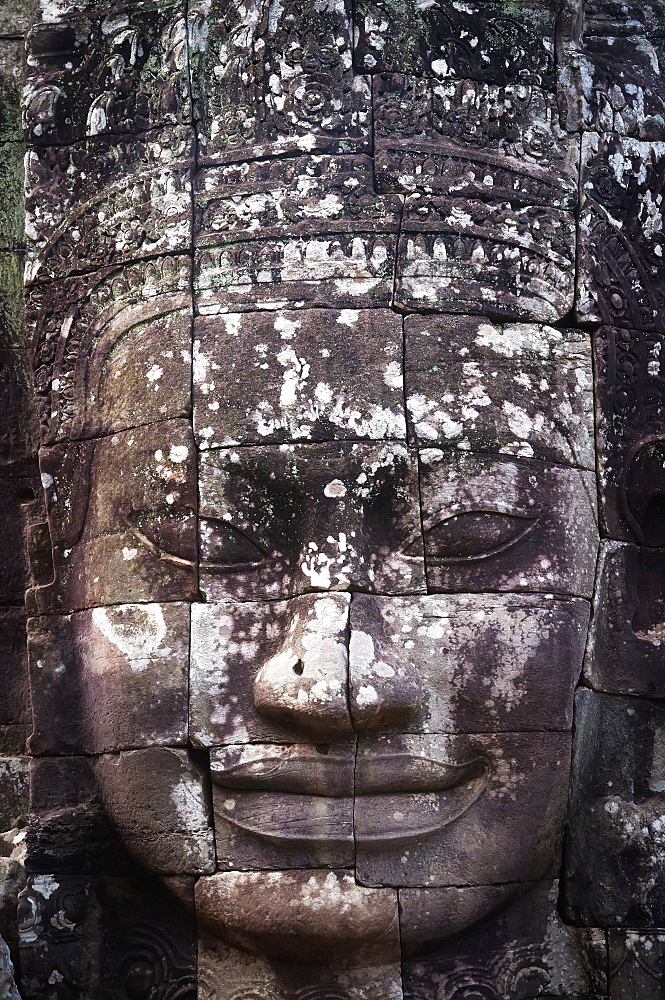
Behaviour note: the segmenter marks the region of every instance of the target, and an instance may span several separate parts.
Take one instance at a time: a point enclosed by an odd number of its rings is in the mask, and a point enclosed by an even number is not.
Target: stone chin
[[[351,872],[335,870],[305,870],[274,872],[227,872],[201,878],[196,887],[197,916],[215,936],[232,946],[269,959],[338,968],[378,966],[398,963],[405,954],[415,955],[456,934],[523,894],[531,885],[524,883],[496,886],[400,890],[400,905],[396,888],[373,888],[357,885]]]

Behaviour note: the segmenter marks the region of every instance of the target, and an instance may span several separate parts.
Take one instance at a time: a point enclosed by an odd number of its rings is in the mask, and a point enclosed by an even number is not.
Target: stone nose
[[[348,736],[353,730],[348,699],[348,638],[350,594],[330,593],[323,595],[307,595],[293,600],[294,611],[287,632],[279,650],[259,668],[254,684],[254,701],[257,711],[266,718],[307,731],[310,736],[322,738]]]

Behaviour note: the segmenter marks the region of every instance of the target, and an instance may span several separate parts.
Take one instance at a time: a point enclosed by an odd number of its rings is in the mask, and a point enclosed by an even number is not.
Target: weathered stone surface
[[[577,199],[578,139],[560,129],[555,95],[527,83],[511,83],[505,86],[475,80],[433,80],[387,72],[373,78],[376,173],[379,191],[422,191],[427,193],[574,209]]]
[[[32,387],[30,381],[28,352],[24,350],[4,349],[0,348],[0,394],[3,400],[3,408],[0,414],[0,466],[23,462],[37,452],[37,424],[32,404]]]
[[[196,181],[195,266],[195,305],[202,315],[239,310],[313,306],[361,307],[390,305],[392,293],[394,263],[402,206],[399,196],[375,194],[372,161],[368,156],[330,156],[324,155],[241,163],[202,170]]]
[[[25,749],[25,737],[30,715],[30,706],[25,628],[25,615],[21,608],[5,608],[0,611],[0,688],[2,695],[0,702],[0,753],[9,756],[23,753]]]
[[[581,204],[579,234],[577,313],[581,322],[601,322],[612,326],[636,330],[664,330],[665,290],[662,261],[665,248],[661,206],[665,165],[665,142],[645,142],[613,135],[593,133],[583,136],[581,168]]]
[[[493,202],[416,194],[407,197],[398,251],[395,299],[398,306],[411,310],[482,314],[497,318],[550,323],[561,319],[573,306],[575,226],[573,214],[537,205],[513,205],[505,200]]]
[[[187,714],[189,647],[189,605],[176,603],[120,605],[84,611],[68,616],[46,616],[29,621],[29,640],[33,726],[29,744],[32,753],[98,753],[158,744],[181,745],[187,741]]]
[[[662,7],[658,4],[635,5],[602,1],[588,5],[582,15],[568,19],[569,30],[559,37],[558,76],[562,121],[569,130],[595,130],[648,139],[665,139],[665,87],[663,81]]]
[[[557,882],[546,881],[534,886],[510,887],[518,897],[512,905],[467,931],[463,939],[439,940],[436,954],[409,959],[403,966],[405,1000],[455,1000],[459,997],[477,995],[490,1000],[531,1000],[535,997],[559,997],[568,1000],[603,1000],[607,995],[607,951],[604,932],[594,929],[578,929],[565,926],[557,915]],[[498,903],[505,894],[504,886],[468,889],[400,890],[401,933],[408,953],[414,950],[413,934],[427,930],[436,935],[441,930],[435,926],[436,914],[446,915],[469,906],[480,892],[484,896],[493,890]]]
[[[187,751],[169,748],[155,747],[99,756],[94,763],[94,773],[99,785],[106,810],[130,855],[147,871],[167,875],[198,874],[214,871],[214,846],[203,770]]]
[[[31,148],[26,161],[26,228],[31,241],[27,276],[30,281],[54,278],[162,253],[190,251],[192,238],[191,174],[193,158],[193,136],[185,126],[174,126],[135,136],[120,136],[93,138],[75,145]]]
[[[591,597],[598,541],[595,480],[590,472],[531,461],[488,457],[432,448],[420,450],[422,513],[429,588],[446,591],[534,591]]]
[[[12,958],[16,961],[18,957],[18,939],[17,916],[18,894],[26,885],[26,874],[24,866],[18,859],[11,858],[0,858],[0,933],[8,945]]]
[[[660,442],[665,436],[665,386],[661,369],[661,353],[665,347],[665,334],[603,327],[595,334],[595,357],[598,434],[598,463],[601,525],[604,533],[614,538],[661,546],[665,543],[659,509],[660,497],[665,489],[662,476],[662,463],[659,459]]]
[[[225,941],[244,950],[279,960],[301,962],[305,956],[308,962],[342,969],[355,965],[380,965],[398,961],[400,956],[397,902],[397,891],[393,889],[371,889],[357,885],[351,872],[341,870],[325,871],[226,872],[200,879],[196,887],[196,905],[198,918]]]
[[[324,966],[266,959],[228,946],[204,926],[201,930],[199,940],[198,987],[200,1000],[218,1000],[222,997],[231,996],[236,1000],[254,1000],[257,996],[267,1000],[330,1000],[402,1000],[401,967],[399,961],[385,964],[344,968],[337,963]]]
[[[200,155],[204,162],[239,162],[270,156],[308,152],[347,152],[369,149],[371,132],[369,80],[353,73],[351,7],[349,0],[306,8],[294,0],[273,8],[261,0],[238,6],[219,0],[209,3],[191,4],[188,13],[190,57],[192,61],[192,82]]]
[[[357,70],[370,73],[392,71],[410,73],[437,79],[470,79],[499,84],[518,82],[542,84],[554,89],[554,38],[559,4],[535,1],[514,10],[499,1],[440,6],[425,4],[401,5],[385,0],[359,0],[355,10],[354,23],[358,38],[354,56]]]
[[[190,689],[190,737],[196,745],[211,746],[273,740],[289,743],[295,730],[310,731],[322,738],[348,738],[352,733],[347,690],[348,660],[349,594],[310,594],[279,602],[225,602],[192,605],[192,639]]]
[[[30,822],[26,831],[26,867],[29,872],[47,875],[88,875],[124,873],[130,867],[104,809],[91,758],[79,756],[34,758],[31,762],[30,787]]]
[[[402,365],[402,318],[388,310],[307,310],[273,313],[239,313],[216,317],[197,317],[194,326],[194,429],[200,449],[232,445],[352,438],[406,438]]]
[[[110,437],[41,449],[40,463],[46,496],[55,570],[54,584],[35,590],[39,612],[70,611],[91,606],[142,601],[186,600],[196,597],[195,571],[196,549],[196,492],[195,449],[190,425],[184,421],[172,421],[141,427]]]
[[[658,703],[582,690],[576,696],[576,739],[574,755],[571,812],[574,821],[568,829],[564,887],[565,915],[576,922],[598,926],[653,927],[665,924],[665,899],[663,797],[665,786],[664,747],[665,707]]]
[[[406,360],[405,373],[408,412],[416,439],[423,444],[440,444],[478,452],[496,452],[574,465],[594,470],[594,424],[590,339],[578,332],[525,324],[495,325],[480,317],[414,316],[405,319]]]
[[[30,521],[41,505],[35,502],[40,487],[35,463],[27,463],[0,466],[0,529],[4,542],[0,555],[0,604],[21,605],[29,583],[27,552]]]
[[[188,121],[190,117],[186,47],[185,4],[177,0],[172,3],[125,5],[90,12],[89,16],[64,15],[33,25],[27,39],[28,60],[24,98],[24,118],[28,136],[37,145],[65,144],[104,134],[140,133],[156,126]]]
[[[29,300],[29,320],[33,332],[32,361],[43,443],[102,435],[147,423],[191,414],[191,261],[188,257],[166,256],[119,268],[106,268],[87,276],[69,278],[32,287]]]
[[[19,819],[24,825],[29,807],[29,760],[24,757],[0,757],[0,830],[5,831],[17,829]],[[9,853],[13,845],[10,841],[9,845],[0,841],[0,854]]]
[[[580,672],[589,616],[588,602],[579,599],[549,598],[538,595],[456,594],[416,597],[378,597],[356,593],[351,603],[349,667],[350,702],[355,728],[380,727],[420,733],[463,732],[471,733],[528,730],[565,730],[571,727],[573,691]]]
[[[570,737],[566,733],[529,733],[516,734],[422,735],[360,737],[356,771],[356,806],[354,820],[357,877],[362,884],[413,887],[468,885],[531,881],[551,874],[558,863],[559,847],[566,810],[570,760]]]
[[[252,447],[203,453],[200,459],[200,584],[209,600],[238,599],[242,600],[284,598],[304,590],[357,588],[386,593],[423,592],[424,584],[416,469],[413,454],[400,444],[341,443]]]
[[[585,678],[591,687],[608,693],[638,695],[657,698],[665,697],[665,595],[662,590],[665,577],[665,552],[658,550],[610,541],[602,543],[595,587],[593,620],[585,662]]]
[[[304,745],[249,744],[228,746],[211,752],[211,769],[218,869],[224,870],[298,868],[351,867],[355,860],[353,832],[355,742],[347,744]]]
[[[106,878],[86,880],[47,875],[34,876],[21,898],[21,959],[23,996],[43,1000],[115,1000],[152,995],[156,997],[191,997],[196,988],[196,933],[191,919],[170,890],[176,888],[179,896],[193,896],[192,885],[183,879],[177,887],[168,879],[165,885],[149,879]]]
[[[17,989],[14,974],[14,969],[8,946],[4,940],[0,937],[0,994],[4,1000],[22,1000]]]
[[[650,932],[609,928],[608,932],[609,952],[609,1000],[623,1000],[628,997],[638,1000],[658,1000],[662,990],[665,931],[656,929]]]

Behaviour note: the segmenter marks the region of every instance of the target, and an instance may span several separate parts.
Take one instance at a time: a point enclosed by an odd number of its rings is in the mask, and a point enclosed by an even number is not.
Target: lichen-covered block
[[[355,742],[328,745],[290,744],[256,744],[234,745],[211,751],[211,771],[218,869],[226,870],[297,868],[352,867],[355,861],[353,831]]]
[[[598,470],[601,526],[603,533],[611,538],[657,546],[665,545],[661,519],[658,514],[659,498],[663,491],[663,465],[660,453],[665,432],[665,409],[663,402],[662,352],[665,348],[665,333],[659,332],[601,327],[594,336]]]
[[[383,73],[374,78],[374,126],[377,187],[381,192],[406,191],[542,205],[570,209],[576,207],[579,139],[563,131],[559,124],[555,94],[519,81],[504,86],[475,80],[432,80],[395,73]]]
[[[45,874],[32,877],[20,900],[21,942],[21,983],[24,997],[39,1000],[115,1000],[120,997],[140,996],[146,985],[162,996],[184,996],[196,989],[196,934],[192,917],[193,889],[191,880],[104,877],[87,879]]]
[[[191,413],[191,258],[179,256],[162,256],[117,268],[107,267],[88,275],[71,277],[31,286],[28,302],[28,319],[32,337],[32,368],[43,443],[98,436]]]
[[[396,889],[389,888],[373,889],[358,885],[351,871],[338,869],[316,871],[226,872],[198,880],[196,887],[196,909],[199,922],[231,945],[261,956],[261,967],[265,960],[299,964],[304,953],[315,968],[310,974],[316,975],[316,966],[332,967],[333,972],[350,968],[389,965],[399,961],[400,954]],[[239,960],[247,968],[247,957],[239,956]],[[349,996],[359,999],[365,995],[351,992]]]
[[[608,134],[589,133],[583,136],[580,183],[581,191],[577,301],[577,315],[581,322],[598,322],[631,330],[664,331],[665,289],[662,260],[665,249],[661,205],[665,159],[665,141],[649,142]]]
[[[580,673],[589,616],[589,604],[582,599],[510,594],[452,594],[417,597],[383,597],[355,594],[351,603],[349,669],[350,705],[356,727],[401,728],[403,732],[487,732],[529,730],[565,730],[571,727],[573,691]]]
[[[665,558],[661,550],[604,540],[601,546],[594,597],[594,612],[585,661],[585,680],[594,689],[609,693],[658,698],[665,697],[665,673],[663,668],[665,637],[665,594],[662,589],[665,578]]]
[[[424,542],[429,588],[439,591],[532,591],[588,597],[592,595],[598,539],[595,478],[591,472],[536,461],[486,456],[432,448],[420,450],[421,489]]]
[[[561,34],[559,41],[557,75],[562,122],[569,131],[601,131],[644,139],[665,139],[665,84],[663,80],[663,13],[660,4],[631,5],[602,2],[588,7],[581,16],[568,18],[568,31]]]
[[[658,702],[604,694],[582,689],[576,694],[575,719],[576,737],[572,770],[571,815],[575,819],[568,827],[564,874],[564,918],[587,925],[646,928],[665,924],[665,824],[663,820],[663,797],[665,790],[665,708]]]
[[[566,812],[570,762],[570,735],[563,733],[529,733],[360,736],[356,766],[354,831],[356,844],[356,873],[361,884],[406,887],[481,885],[533,880],[552,875],[559,863],[560,843]]]
[[[203,452],[200,457],[200,583],[209,600],[252,600],[288,597],[310,589],[362,589],[386,593],[424,592],[424,571],[415,455],[401,444],[341,443],[261,446]]]
[[[183,745],[187,739],[187,713],[189,650],[189,604],[173,603],[120,605],[83,611],[67,616],[46,616],[29,620],[29,642],[33,727],[29,742],[31,753],[100,753],[151,745]]]
[[[191,600],[197,596],[195,573],[196,551],[196,480],[195,449],[190,425],[182,420],[144,426],[109,437],[43,448],[40,454],[40,465],[45,491],[53,552],[55,576],[53,583],[34,590],[39,613],[68,612],[88,607],[148,601]]]
[[[105,134],[140,133],[160,125],[187,123],[191,118],[186,47],[185,4],[179,0],[162,4],[124,5],[113,8],[58,16],[33,25],[27,37],[28,57],[24,96],[24,120],[28,138],[37,145],[62,145]]]
[[[196,317],[194,328],[194,429],[200,449],[241,444],[256,444],[339,439],[405,439],[402,319],[390,310],[308,310],[261,313],[234,313],[221,316]]]
[[[371,99],[368,79],[352,72],[352,47],[351,0],[305,7],[295,0],[271,7],[261,0],[252,0],[240,6],[221,0],[191,4],[188,11],[188,38],[192,72],[192,85],[200,155],[203,161],[223,163],[255,160],[261,157],[310,152],[348,152],[369,150],[371,143]]]
[[[35,146],[26,157],[26,230],[30,238],[28,281],[45,280],[164,253],[186,252],[191,249],[192,233],[191,173],[193,162],[193,135],[185,126],[173,126],[134,136],[104,136],[67,146]]]
[[[665,948],[665,930],[657,928],[649,931],[631,930],[622,930],[610,928],[608,932],[609,956],[609,1000],[623,1000],[629,996],[632,1000],[657,1000],[662,992],[663,964]]]
[[[400,889],[400,923],[403,946],[408,954],[415,952],[403,965],[405,1000],[451,1000],[481,990],[480,996],[491,998],[508,997],[520,1000],[540,996],[565,1000],[605,1000],[607,993],[607,948],[604,931],[566,926],[557,914],[558,882],[546,880],[538,884],[514,884],[510,886],[419,890]],[[450,935],[451,940],[445,940],[445,931],[481,902],[492,913],[491,917],[466,930],[463,937]],[[437,947],[435,952],[418,954],[414,946],[427,933],[426,942]],[[512,895],[515,901],[505,908],[505,900]]]
[[[187,751],[173,748],[155,747],[128,751],[115,755],[101,755],[94,760],[93,768],[106,811],[130,856],[147,872],[167,875],[196,875],[214,871],[214,852],[213,833],[208,809],[206,779],[202,768]]]
[[[25,824],[29,808],[29,762],[27,758],[2,756],[0,760],[0,831],[4,832],[16,830]],[[11,845],[3,844],[0,839],[0,847],[11,849]]]
[[[532,324],[496,325],[481,317],[439,316],[410,317],[405,320],[405,376],[408,413],[417,442],[479,452],[494,452],[573,465],[594,470],[594,427],[593,386],[590,339],[585,334]]]
[[[504,200],[485,202],[478,199],[459,199],[445,196],[416,194],[407,196],[398,250],[395,299],[397,305],[407,310],[478,314],[505,319],[550,323],[558,321],[571,310],[574,295],[575,221],[572,213],[539,205],[524,205]]]
[[[201,746],[230,745],[269,741],[292,742],[294,725],[300,732],[311,730],[313,739],[348,738],[353,734],[348,707],[348,637],[350,596],[344,593],[305,594],[287,601],[195,603],[192,607],[190,690],[190,739]]]
[[[357,38],[354,59],[357,70],[364,73],[397,72],[410,73],[439,80],[468,79],[497,84],[539,84],[554,90],[554,49],[558,4],[542,0],[536,0],[512,9],[497,0],[459,4],[405,4],[384,0],[359,0],[354,10],[354,22]]]

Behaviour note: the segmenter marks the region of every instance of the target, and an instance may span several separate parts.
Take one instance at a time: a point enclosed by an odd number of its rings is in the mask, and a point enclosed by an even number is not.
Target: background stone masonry
[[[295,2],[43,0],[40,9],[6,0],[0,9],[0,431],[0,643],[0,934],[11,951],[22,1000],[535,1000],[654,1000],[665,991],[665,411],[661,353],[665,336],[662,199],[665,166],[665,9],[656,1],[634,7],[618,2],[342,0]],[[427,926],[428,908],[394,857],[382,906],[395,925],[394,950],[364,969],[322,973],[315,983],[295,964],[231,957],[196,913],[232,877],[252,895],[252,874],[275,862],[230,833],[214,777],[270,733],[249,703],[220,713],[244,667],[225,642],[229,617],[245,615],[265,648],[285,605],[348,576],[368,592],[350,605],[358,620],[385,594],[439,594],[438,617],[465,621],[464,594],[490,591],[489,616],[546,590],[561,598],[573,623],[592,608],[590,637],[575,705],[571,795],[563,860],[523,898],[501,911],[504,874],[489,885],[465,885],[441,864],[437,892],[461,918],[494,892],[498,914],[424,959],[414,954],[407,929]],[[213,569],[225,516],[239,490],[263,508],[258,469],[283,471],[286,455],[305,511],[301,469],[372,469],[367,496],[399,477],[403,499],[376,573],[358,521],[357,551],[320,548],[302,563],[287,504],[274,560],[261,575],[225,577]],[[522,476],[552,508],[515,558],[475,573],[438,563],[433,548],[411,550],[423,516],[449,505],[459,484],[481,501],[489,481],[499,497]],[[543,657],[522,718],[496,697],[498,717],[466,719],[454,739],[504,740],[515,761],[534,755],[524,733],[540,726],[545,755],[564,753],[574,714],[549,684],[558,662]],[[331,858],[303,857],[297,868],[327,867],[339,884],[378,877],[347,835]],[[387,739],[440,739],[448,693],[437,690],[421,649],[430,727]],[[524,411],[522,387],[543,379],[549,388],[535,412]],[[0,948],[0,997],[17,998],[8,954]],[[348,609],[348,594],[332,595],[331,634]],[[352,710],[362,718],[361,677],[350,675]],[[560,524],[574,527],[576,544],[565,546]],[[215,669],[227,654],[227,691]],[[602,540],[596,565],[596,505]],[[461,671],[460,697],[474,685]]]

